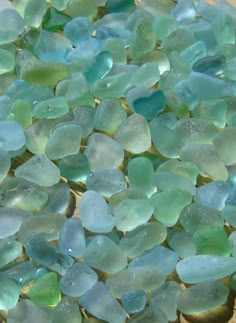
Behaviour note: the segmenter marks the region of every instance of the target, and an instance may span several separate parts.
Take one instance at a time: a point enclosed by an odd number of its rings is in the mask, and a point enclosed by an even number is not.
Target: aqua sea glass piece
[[[145,251],[152,248],[156,245],[161,243],[165,240],[167,233],[166,229],[161,223],[155,222],[151,222],[139,226],[133,230],[126,233],[120,240],[119,245],[128,257],[136,257],[141,255]]]
[[[224,220],[222,214],[219,210],[211,208],[208,207],[201,204],[195,203],[193,203],[187,206],[181,211],[179,220],[184,229],[193,233],[194,232],[199,229],[207,227],[216,226],[223,227],[224,224]]]
[[[61,229],[59,237],[58,245],[60,250],[64,253],[78,258],[81,257],[85,249],[85,235],[83,227],[79,218],[73,217],[71,218],[66,220]]]
[[[0,68],[0,74],[4,74],[10,72],[14,69],[15,65],[15,60],[14,53],[12,53],[8,50],[1,48],[0,49],[0,61],[1,59]]]
[[[3,310],[9,310],[15,307],[18,301],[20,291],[18,285],[12,279],[8,278],[5,274],[1,273],[0,276],[1,289],[0,296],[0,309]]]
[[[140,267],[153,266],[159,269],[163,274],[167,275],[171,274],[175,267],[177,263],[178,259],[176,252],[173,251],[165,247],[158,245],[153,248],[145,252],[140,256],[132,260],[129,264],[129,268]]]
[[[72,298],[67,296],[64,296],[56,307],[53,313],[52,318],[52,323],[62,323],[66,321],[67,320],[72,323],[81,323],[82,319],[78,304],[75,299]]]
[[[184,230],[174,230],[169,233],[168,238],[168,244],[176,253],[180,258],[185,258],[193,255],[196,254],[197,250],[196,246],[193,239],[193,235],[189,232]]]
[[[10,171],[11,164],[11,160],[10,156],[6,150],[0,148],[0,181],[2,181],[8,173],[9,169]]]
[[[151,87],[155,85],[160,79],[160,77],[159,66],[157,62],[147,62],[140,66],[140,67],[134,74],[130,82],[130,86],[142,86]],[[158,94],[160,95],[159,91]]]
[[[209,280],[211,281],[206,281],[189,287],[181,291],[178,297],[178,308],[182,313],[189,314],[194,314],[203,313],[209,311],[214,308],[224,304],[226,302],[229,291],[228,287],[221,282],[213,280]]]
[[[62,254],[54,245],[43,238],[39,235],[33,235],[28,241],[26,245],[26,254],[31,258],[41,264],[47,268],[48,268],[59,273],[59,274],[64,275],[69,268],[73,265],[74,261],[70,256]]]
[[[94,127],[99,130],[106,131],[115,131],[122,122],[127,119],[127,114],[125,110],[123,108],[121,102],[121,100],[116,98],[109,98],[101,101],[99,105],[97,106],[94,118]]]
[[[84,227],[90,231],[100,233],[110,232],[115,224],[114,219],[104,198],[100,194],[95,191],[87,190],[83,195],[81,199],[79,207],[80,217]]]
[[[106,135],[98,133],[95,133],[90,136],[88,140],[87,147],[84,153],[87,157],[90,167],[92,171],[97,171],[113,169],[119,167],[123,161],[124,157],[124,152],[120,144]]]
[[[135,7],[135,4],[133,0],[127,0],[129,1],[121,0],[116,1],[112,0],[107,0],[109,1],[106,1],[105,9],[106,9],[108,13],[115,12],[124,12],[129,10],[134,7]]]
[[[109,38],[105,40],[102,46],[102,50],[104,51],[108,51],[110,54],[112,58],[114,64],[126,64],[127,60],[124,43],[123,40],[122,40],[118,38]]]
[[[39,119],[45,118],[48,119],[53,119],[65,114],[69,112],[69,106],[64,97],[55,97],[35,104],[33,108],[33,115]]]
[[[87,157],[83,154],[79,153],[80,154],[66,156],[60,160],[59,165],[61,176],[73,181],[85,181],[90,172],[90,168]]]
[[[180,0],[176,5],[172,11],[171,14],[176,20],[178,22],[185,21],[194,20],[197,12],[196,7],[193,0],[188,1],[184,0]]]
[[[17,11],[13,9],[9,9],[5,8],[7,9],[1,11],[0,14],[0,22],[1,20],[0,27],[0,45],[5,44],[11,43],[17,39],[18,35],[22,33],[25,27],[25,23],[23,19]]]
[[[219,75],[223,73],[225,64],[226,62],[225,57],[222,55],[215,55],[213,56],[207,56],[198,60],[194,63],[192,67],[193,71],[210,75],[214,76],[215,75]]]
[[[17,150],[23,147],[25,143],[25,136],[22,127],[17,123],[13,121],[0,121],[0,148],[1,148],[7,151]]]
[[[22,223],[30,217],[34,215],[29,211],[19,209],[4,207],[0,207],[0,238],[2,239],[15,234],[19,229]]]
[[[53,272],[50,272],[39,278],[36,282],[30,289],[28,296],[33,302],[39,305],[46,306],[54,306],[58,304],[61,298],[61,295],[58,281],[57,274]]]
[[[91,269],[86,263],[82,263],[78,262],[73,265],[66,273],[62,278],[60,281],[60,289],[62,293],[68,296],[74,297],[78,297],[85,294],[87,291],[95,285],[98,279],[97,273]]]
[[[144,117],[137,113],[130,116],[119,126],[114,135],[114,139],[126,150],[133,153],[141,153],[149,149],[151,145],[151,137],[149,127],[147,122]]]
[[[59,235],[59,233],[66,219],[65,217],[59,214],[51,214],[49,215],[39,215],[26,219],[22,224],[19,231],[19,241],[25,246],[27,242],[34,234],[38,234],[48,240],[54,240],[58,239]]]
[[[83,16],[91,18],[96,16],[97,12],[96,0],[87,0],[89,1],[83,0],[70,0],[67,5],[67,9],[69,13],[73,18],[79,16]]]
[[[235,270],[236,261],[233,257],[228,257],[208,255],[195,255],[189,257],[182,260],[177,264],[176,269],[177,273],[182,281],[186,283],[197,283],[209,280],[220,279],[227,276],[232,274]]]
[[[113,65],[113,62],[111,54],[107,51],[100,51],[94,58],[88,68],[84,73],[84,75],[88,81],[89,83],[93,83],[98,80],[101,79],[107,75],[111,69]]]
[[[122,270],[110,277],[106,281],[106,285],[109,289],[113,296],[117,298],[120,298],[122,294],[131,290],[142,290],[147,292],[159,287],[164,283],[165,277],[163,273],[158,267],[152,266],[142,266],[140,267],[130,268],[126,268]]]
[[[105,272],[114,273],[118,272],[127,266],[127,258],[124,253],[122,249],[110,239],[108,237],[101,235],[96,235],[91,241],[86,248],[84,253],[83,258],[86,263],[92,267]]]
[[[8,321],[11,323],[16,323],[20,321],[18,320],[27,321],[25,322],[34,320],[35,323],[50,323],[51,321],[51,317],[48,311],[35,305],[32,301],[31,301],[27,299],[26,300],[22,300],[22,301],[17,303],[15,307],[9,311],[8,317]]]
[[[0,268],[4,267],[6,265],[21,255],[22,251],[22,246],[19,242],[12,238],[5,238],[7,239],[2,239],[0,242]]]
[[[82,130],[80,126],[75,124],[71,124],[67,123],[69,124],[62,124],[56,127],[49,138],[49,139],[46,145],[45,150],[47,157],[53,160],[58,159],[60,159],[68,155],[71,155],[76,153],[79,152],[80,147],[80,143],[82,135]]]
[[[140,313],[132,316],[132,317],[130,321],[133,323],[139,323],[146,322],[149,320],[152,322],[168,323],[168,321],[167,317],[163,311],[159,307],[153,306],[148,306]]]
[[[60,179],[60,172],[57,166],[53,163],[47,158],[39,155],[35,155],[20,166],[15,170],[15,176],[18,177],[31,181],[39,185],[44,186],[52,186],[56,184]]]
[[[95,112],[93,108],[89,107],[80,107],[73,110],[73,122],[78,125],[81,126],[82,130],[82,138],[84,138],[88,136],[93,130],[94,126],[94,118]]]
[[[180,53],[180,57],[181,57],[185,60],[192,65],[194,65],[195,62],[202,58],[206,56],[207,52],[206,46],[204,42],[202,41],[199,41],[195,42],[186,48]]]
[[[20,262],[13,265],[8,269],[3,272],[10,278],[14,280],[17,284],[21,286],[26,284],[34,280],[36,280],[47,273],[47,269],[42,267],[36,268],[31,261],[26,261],[24,262]]]
[[[163,16],[161,15],[159,16],[155,16],[155,18],[153,26],[153,30],[155,34],[159,40],[163,40],[173,32],[176,30],[177,25],[176,20],[172,17],[167,15]]]
[[[139,190],[131,189],[132,188],[128,188],[126,189],[121,191],[117,193],[112,195],[109,200],[109,206],[112,212],[113,212],[115,208],[119,203],[125,199],[137,200],[138,199],[145,199],[147,198],[146,194]]]
[[[42,22],[44,14],[45,14],[47,8],[47,4],[45,0],[39,2],[36,0],[29,0],[27,3],[27,4],[24,11],[24,19],[26,23],[32,27],[38,28]]]
[[[98,318],[109,322],[113,321],[114,322],[121,323],[125,321],[127,313],[112,295],[108,288],[101,282],[99,282],[96,284],[82,296],[80,297],[79,302],[80,305],[93,315]]]
[[[0,98],[0,120],[5,120],[10,113],[12,104],[10,97],[6,95],[1,95]]]
[[[231,127],[226,127],[216,135],[213,141],[214,145],[216,149],[217,153],[222,161],[223,161],[225,165],[230,165],[235,163],[234,148],[234,141],[233,139],[235,135],[235,128]]]
[[[64,28],[64,36],[71,41],[71,43],[75,46],[77,46],[80,41],[83,41],[89,39],[92,34],[94,30],[94,27],[91,21],[86,17],[76,17],[67,23]]]
[[[131,314],[141,312],[145,307],[147,301],[147,297],[145,292],[141,290],[136,290],[132,291],[129,291],[122,294],[121,299],[122,304],[124,308],[127,312]]]
[[[118,169],[112,169],[114,170],[95,171],[90,173],[87,178],[86,185],[87,189],[89,190],[93,190],[99,193],[104,196],[110,196],[126,189],[127,187],[127,183],[124,174]]]

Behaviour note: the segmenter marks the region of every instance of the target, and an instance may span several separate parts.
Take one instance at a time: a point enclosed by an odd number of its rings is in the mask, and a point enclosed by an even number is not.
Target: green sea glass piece
[[[53,7],[49,8],[48,9],[43,18],[42,26],[45,30],[54,32],[64,28],[67,23],[71,20],[71,17],[64,13],[56,9],[56,6]],[[50,1],[51,3],[52,5],[52,1]],[[65,0],[61,0],[63,1]]]
[[[52,119],[57,118],[69,112],[69,106],[64,97],[55,97],[35,104],[33,108],[33,115],[38,118],[40,119],[44,118],[48,119]]]
[[[66,156],[60,160],[59,165],[60,172],[62,177],[64,177],[72,181],[85,181],[90,172],[90,168],[87,157],[83,154],[79,153],[80,154]]]
[[[30,289],[28,296],[33,302],[39,305],[46,306],[53,306],[57,305],[60,301],[61,297],[58,280],[57,278],[57,274],[53,272],[50,272],[39,278],[36,282]]]
[[[115,38],[109,38],[103,43],[102,50],[104,51],[108,51],[110,54],[112,58],[114,64],[126,64],[127,60],[124,44],[124,43],[121,39]]]
[[[12,279],[8,278],[6,274],[1,273],[0,276],[1,291],[0,292],[0,309],[3,310],[9,310],[15,307],[18,301],[20,291],[18,285]]]
[[[51,5],[56,8],[56,9],[60,11],[65,10],[67,5],[69,1],[70,0],[50,0]]]
[[[27,3],[27,4],[24,11],[24,19],[27,24],[32,27],[37,28],[41,25],[43,18],[47,8],[47,2],[44,0],[40,1],[40,2],[36,0],[29,0]]]
[[[0,268],[4,267],[6,265],[21,255],[22,251],[22,246],[19,242],[12,238],[5,238],[0,241]]]
[[[66,296],[64,296],[58,304],[55,309],[52,316],[52,323],[63,323],[67,321],[71,323],[81,323],[82,319],[78,304],[76,300],[70,297]]]
[[[213,280],[209,280],[211,281],[206,281],[192,286],[185,289],[181,291],[178,297],[178,308],[182,313],[189,314],[195,314],[207,312],[214,308],[224,304],[226,302],[229,292],[228,287],[221,282]]]
[[[91,18],[96,16],[97,12],[96,0],[70,0],[67,5],[67,9],[69,13],[73,18],[79,16],[85,16]]]
[[[0,49],[0,75],[3,74],[10,72],[14,69],[15,65],[15,60],[14,53],[12,53],[8,50],[1,48]]]
[[[21,125],[24,129],[25,128],[29,127],[32,123],[32,114],[31,107],[30,103],[25,100],[22,100],[18,99],[12,105],[10,114],[7,119],[11,121],[14,121]]]

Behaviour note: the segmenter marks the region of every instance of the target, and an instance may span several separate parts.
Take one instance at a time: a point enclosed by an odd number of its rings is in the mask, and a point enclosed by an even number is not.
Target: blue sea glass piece
[[[75,46],[76,46],[82,41],[89,39],[93,32],[94,28],[92,22],[86,17],[76,17],[67,23],[64,28],[64,36],[71,41],[71,43]]]

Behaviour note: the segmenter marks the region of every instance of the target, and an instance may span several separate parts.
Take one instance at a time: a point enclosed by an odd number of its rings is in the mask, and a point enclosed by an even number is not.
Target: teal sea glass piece
[[[111,54],[107,51],[101,51],[96,55],[86,71],[84,72],[84,76],[85,76],[89,83],[93,83],[98,80],[101,79],[107,75],[111,69],[113,65],[113,60]]]
[[[227,276],[232,274],[235,270],[236,259],[229,257],[208,255],[195,255],[189,257],[182,260],[177,264],[176,269],[177,273],[182,281],[186,283],[197,283],[209,280],[220,279]]]
[[[60,250],[64,253],[78,258],[81,257],[85,249],[85,235],[83,227],[79,218],[74,217],[70,217],[72,218],[66,220],[61,229],[59,237],[58,245]]]
[[[7,9],[1,11],[0,14],[0,22],[1,20],[0,27],[0,45],[4,44],[8,44],[16,40],[18,36],[18,35],[22,33],[25,27],[25,22],[21,16],[16,10],[8,8],[5,8]]]
[[[56,307],[53,313],[52,318],[52,323],[62,323],[66,321],[67,320],[72,323],[81,323],[82,321],[82,317],[79,308],[78,304],[75,299],[72,298],[67,296],[64,296]]]
[[[59,273],[59,274],[64,275],[69,268],[73,265],[74,261],[70,256],[62,254],[54,245],[47,241],[39,235],[35,235],[29,239],[26,245],[26,254],[31,258],[41,264],[47,268],[48,268]]]
[[[83,295],[91,288],[95,285],[98,279],[97,273],[91,269],[86,263],[78,262],[73,265],[65,274],[60,281],[60,288],[61,292],[66,295],[72,297],[78,297]]]
[[[115,224],[114,219],[104,198],[100,194],[95,191],[87,190],[83,195],[80,202],[79,209],[80,217],[84,227],[88,230],[94,232],[99,233],[103,233],[110,232],[113,228]]]
[[[0,268],[1,268],[8,264],[12,261],[14,260],[21,255],[22,251],[22,246],[19,242],[12,238],[7,238],[0,241]]]
[[[162,112],[164,111],[166,103],[166,100],[164,94],[161,90],[157,90],[147,97],[139,98],[133,102],[133,106],[136,113],[143,115],[147,120],[151,120],[153,119]]]
[[[84,308],[91,314],[99,319],[104,320],[109,322],[113,321],[114,322],[121,323],[125,321],[126,317],[126,312],[118,302],[112,295],[108,288],[102,282],[98,282],[79,299],[79,304]]]
[[[213,56],[207,56],[198,60],[194,63],[192,67],[193,71],[210,75],[214,76],[215,75],[219,75],[223,73],[225,64],[226,62],[225,57],[222,55],[215,55]]]
[[[59,167],[62,178],[63,177],[67,178],[68,180],[75,181],[85,181],[90,172],[90,168],[87,157],[83,154],[79,153],[78,154],[66,156],[59,161]]]
[[[147,301],[147,297],[145,292],[141,290],[136,290],[132,291],[129,291],[122,294],[121,299],[122,304],[124,308],[127,312],[131,314],[141,312],[145,307]]]
[[[18,301],[20,291],[18,285],[12,279],[8,278],[5,274],[1,273],[0,276],[1,291],[0,292],[0,309],[3,310],[9,310],[15,307]]]
[[[57,118],[69,112],[69,106],[64,97],[55,97],[35,104],[33,108],[33,115],[39,119],[45,118],[48,119],[52,119]]]
[[[47,158],[39,155],[35,155],[20,166],[16,169],[15,174],[16,177],[24,178],[25,179],[33,182],[39,185],[44,186],[52,186],[56,184],[60,179],[60,172],[57,166]]]
[[[126,267],[127,263],[127,258],[124,253],[122,249],[110,239],[108,237],[101,235],[96,235],[91,241],[86,248],[84,253],[83,258],[86,263],[92,267],[104,272],[113,273],[119,272],[121,270]]]
[[[119,12],[123,12],[127,11],[131,9],[135,6],[134,0],[127,0],[129,1],[124,0],[120,0],[116,1],[112,0],[107,0],[109,1],[106,1],[105,9],[106,9],[108,13],[110,13],[115,12],[115,13]]]
[[[0,121],[0,148],[1,148],[7,151],[12,151],[17,150],[21,148],[25,145],[25,136],[22,127],[17,123],[13,121]]]
[[[82,41],[89,39],[92,34],[94,30],[94,27],[91,21],[86,17],[76,17],[67,23],[64,28],[64,36],[71,41],[71,43],[75,46],[76,46]]]
[[[224,304],[226,302],[229,291],[228,287],[221,282],[213,280],[209,280],[211,281],[207,281],[193,285],[184,290],[181,291],[178,297],[178,308],[182,313],[189,314],[195,314],[207,312],[214,308]]]

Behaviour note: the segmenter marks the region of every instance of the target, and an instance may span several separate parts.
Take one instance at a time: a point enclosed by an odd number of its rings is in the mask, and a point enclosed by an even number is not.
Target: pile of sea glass
[[[0,7],[0,300],[1,318],[10,323],[51,323],[107,322],[164,323],[176,320],[179,315],[194,315],[211,311],[226,303],[230,292],[236,291],[236,162],[236,50],[235,43],[236,9],[225,0],[217,0],[215,7],[202,0],[180,0],[177,4],[170,0],[86,0],[1,0]],[[78,206],[70,207],[75,195]]]

